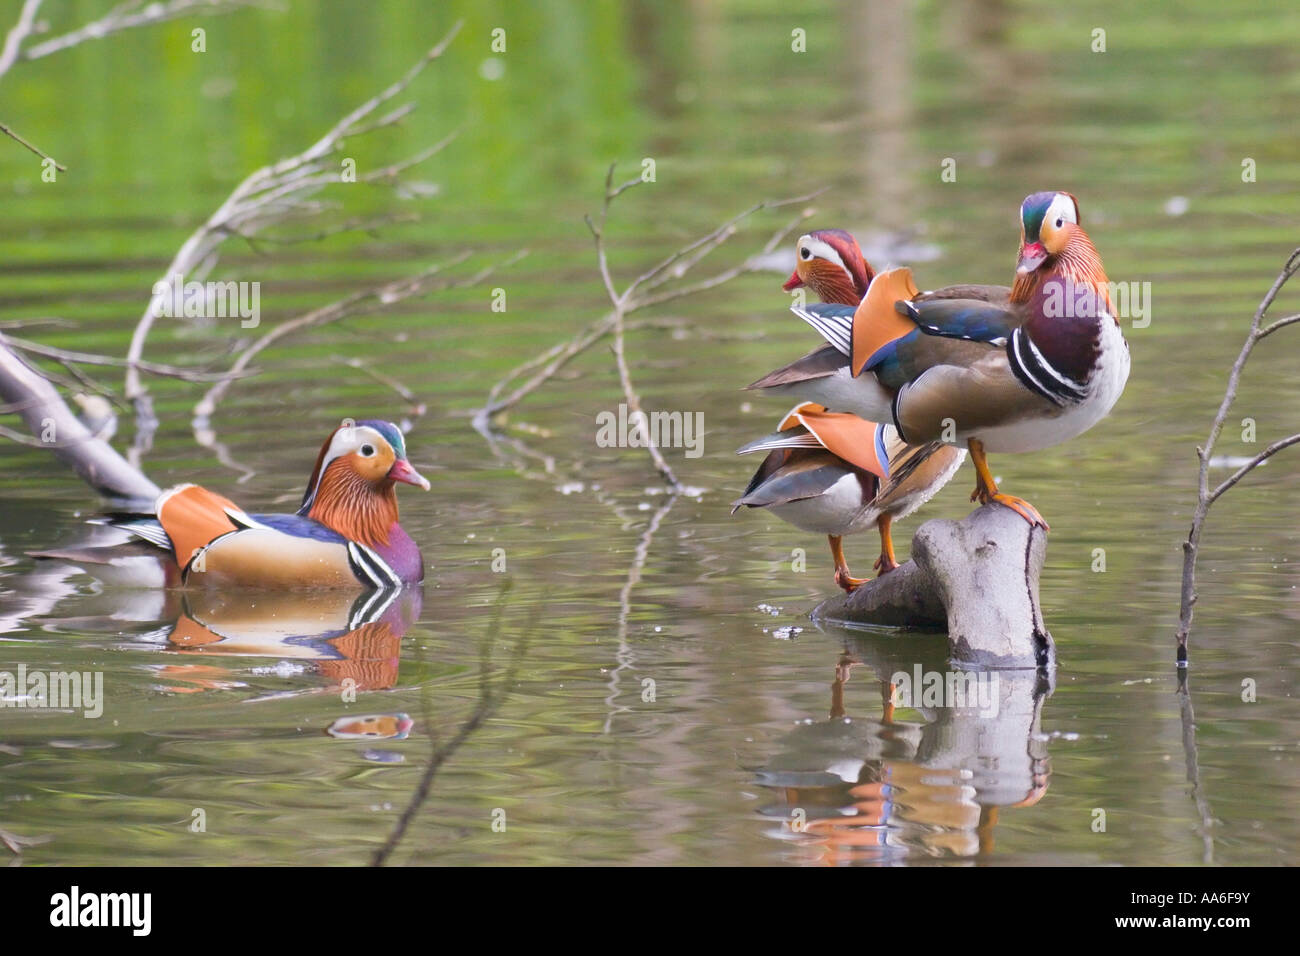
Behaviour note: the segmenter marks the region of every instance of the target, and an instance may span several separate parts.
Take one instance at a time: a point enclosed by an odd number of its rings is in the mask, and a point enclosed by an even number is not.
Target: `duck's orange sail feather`
[[[889,478],[889,463],[878,441],[878,425],[848,413],[829,412],[822,406],[812,403],[805,403],[792,410],[779,426],[782,430],[802,424],[829,452],[883,479]]]
[[[852,375],[857,376],[874,353],[887,344],[916,330],[916,323],[896,312],[895,303],[900,300],[911,300],[920,294],[909,268],[903,267],[879,273],[874,277],[853,317],[850,363]]]
[[[170,489],[159,498],[156,507],[158,518],[172,542],[177,563],[182,569],[186,568],[197,552],[217,538],[239,527],[230,517],[229,510],[242,515],[242,510],[230,500],[196,485],[189,484]]]

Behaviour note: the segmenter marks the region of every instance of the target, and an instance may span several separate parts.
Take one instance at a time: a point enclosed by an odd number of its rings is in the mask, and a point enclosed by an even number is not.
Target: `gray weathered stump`
[[[881,625],[947,629],[953,659],[962,663],[995,667],[1034,667],[1054,664],[1054,646],[1041,614],[1038,583],[1046,552],[1046,533],[1003,505],[991,504],[976,509],[960,521],[938,519],[922,524],[912,540],[912,558],[894,571],[868,583],[849,595],[838,595],[822,602],[812,613],[814,620],[851,625]]]

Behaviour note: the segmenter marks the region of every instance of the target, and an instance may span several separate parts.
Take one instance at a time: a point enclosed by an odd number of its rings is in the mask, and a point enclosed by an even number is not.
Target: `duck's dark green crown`
[[[363,420],[355,423],[359,426],[367,426],[377,431],[387,440],[394,451],[398,459],[406,459],[406,451],[404,437],[399,428],[391,422],[380,420]]]
[[[1021,211],[1026,242],[1037,242],[1045,215],[1052,202],[1058,193],[1054,191],[1046,191],[1032,194],[1023,201]]]

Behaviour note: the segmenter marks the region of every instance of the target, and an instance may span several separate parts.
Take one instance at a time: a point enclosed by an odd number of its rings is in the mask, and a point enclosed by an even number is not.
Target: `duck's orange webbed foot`
[[[896,569],[900,566],[893,556],[882,552],[873,565],[873,568],[878,570],[880,577]]]
[[[835,583],[847,593],[851,593],[871,579],[864,578],[854,578],[849,573],[847,567],[843,568],[837,568],[834,577]]]
[[[1033,526],[1040,526],[1046,531],[1050,531],[1050,527],[1033,505],[1018,497],[999,492],[988,497],[988,501],[993,501],[1011,509],[1019,514]]]

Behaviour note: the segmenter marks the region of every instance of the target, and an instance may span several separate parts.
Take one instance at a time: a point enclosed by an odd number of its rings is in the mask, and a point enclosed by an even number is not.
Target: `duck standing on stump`
[[[892,423],[905,442],[966,443],[975,464],[978,478],[972,500],[1009,506],[1033,525],[1048,526],[1031,503],[999,492],[986,460],[986,451],[1028,452],[1047,448],[1083,433],[1107,415],[1123,391],[1130,369],[1129,350],[1111,306],[1108,281],[1098,251],[1080,225],[1077,201],[1068,192],[1036,192],[1021,205],[1021,238],[1015,283],[1004,300],[999,287],[959,286],[933,293],[919,293],[906,267],[875,275],[859,306],[810,305],[793,309],[831,343],[749,386]]]
[[[157,499],[153,515],[118,514],[101,522],[128,532],[134,540],[110,546],[60,549],[33,553],[33,557],[65,560],[82,566],[106,582],[135,587],[299,589],[328,588],[391,588],[424,580],[422,552],[399,523],[395,484],[399,482],[429,490],[429,482],[409,464],[402,432],[391,422],[346,420],[324,442],[298,512],[291,514],[247,514],[230,500],[191,483],[167,489]]]
[[[881,537],[881,553],[874,566],[882,575],[898,567],[891,538],[892,521],[914,512],[950,480],[966,454],[960,449],[935,442],[913,447],[899,439],[895,426],[866,421],[851,414],[833,413],[811,402],[798,405],[784,418],[777,432],[743,446],[737,453],[769,452],[732,512],[743,506],[764,507],[804,531],[827,534],[835,566],[835,583],[849,593],[868,579],[852,577],[843,553],[842,537],[875,526]],[[795,271],[783,287],[787,292],[806,284],[826,303],[857,306],[875,274],[851,233],[836,229],[813,232],[797,240]]]

